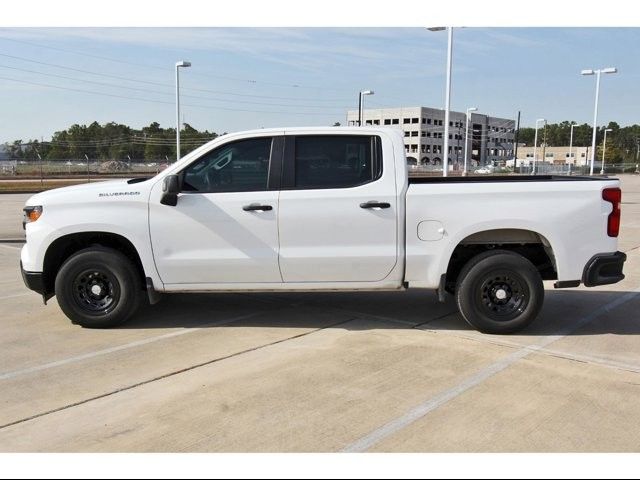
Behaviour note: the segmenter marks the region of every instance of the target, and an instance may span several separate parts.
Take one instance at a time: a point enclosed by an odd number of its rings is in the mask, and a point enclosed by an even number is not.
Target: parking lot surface
[[[521,334],[506,336],[485,335],[471,330],[457,312],[451,298],[441,305],[432,291],[340,293],[216,294],[166,295],[159,304],[145,308],[123,328],[90,331],[70,324],[53,299],[44,306],[40,297],[23,286],[18,267],[20,242],[0,242],[0,451],[109,452],[193,451],[197,452],[364,451],[399,452],[551,452],[640,451],[640,285],[640,176],[623,176],[623,211],[620,250],[627,252],[626,280],[613,286],[556,290],[546,281],[546,303],[539,319]],[[4,195],[0,197],[0,216],[4,230],[0,238],[20,240],[20,210],[27,195]]]

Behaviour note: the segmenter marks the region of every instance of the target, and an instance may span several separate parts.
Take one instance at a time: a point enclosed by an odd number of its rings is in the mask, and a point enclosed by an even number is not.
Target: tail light
[[[621,192],[620,188],[605,188],[602,193],[602,199],[612,204],[612,210],[608,217],[607,226],[607,234],[611,237],[617,237],[619,233],[621,213],[620,205],[621,201]]]

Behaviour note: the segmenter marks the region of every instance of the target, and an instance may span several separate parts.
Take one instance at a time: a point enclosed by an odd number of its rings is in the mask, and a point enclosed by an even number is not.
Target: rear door
[[[397,214],[398,209],[393,161],[388,162],[389,169],[383,169],[382,138],[376,135],[298,135],[290,134],[286,137],[282,184],[279,203],[280,269],[284,282],[377,282],[385,279],[396,265],[398,252]]]

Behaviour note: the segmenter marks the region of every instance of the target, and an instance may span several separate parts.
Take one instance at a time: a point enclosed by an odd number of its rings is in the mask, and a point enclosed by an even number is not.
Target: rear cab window
[[[382,174],[382,165],[381,142],[379,136],[365,135],[302,135],[293,137],[287,137],[283,183],[283,189],[314,189],[347,188],[354,187],[372,182],[380,178]]]

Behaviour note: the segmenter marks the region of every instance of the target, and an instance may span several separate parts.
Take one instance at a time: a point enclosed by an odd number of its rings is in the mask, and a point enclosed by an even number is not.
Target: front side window
[[[184,170],[183,191],[207,193],[228,192],[261,191],[267,190],[270,153],[272,141],[272,137],[264,137],[238,141],[223,145],[209,152],[189,166]]]
[[[295,153],[295,187],[310,189],[351,187],[364,184],[378,178],[381,173],[381,161],[378,145],[377,137],[365,136],[343,136],[301,136],[296,138]]]

